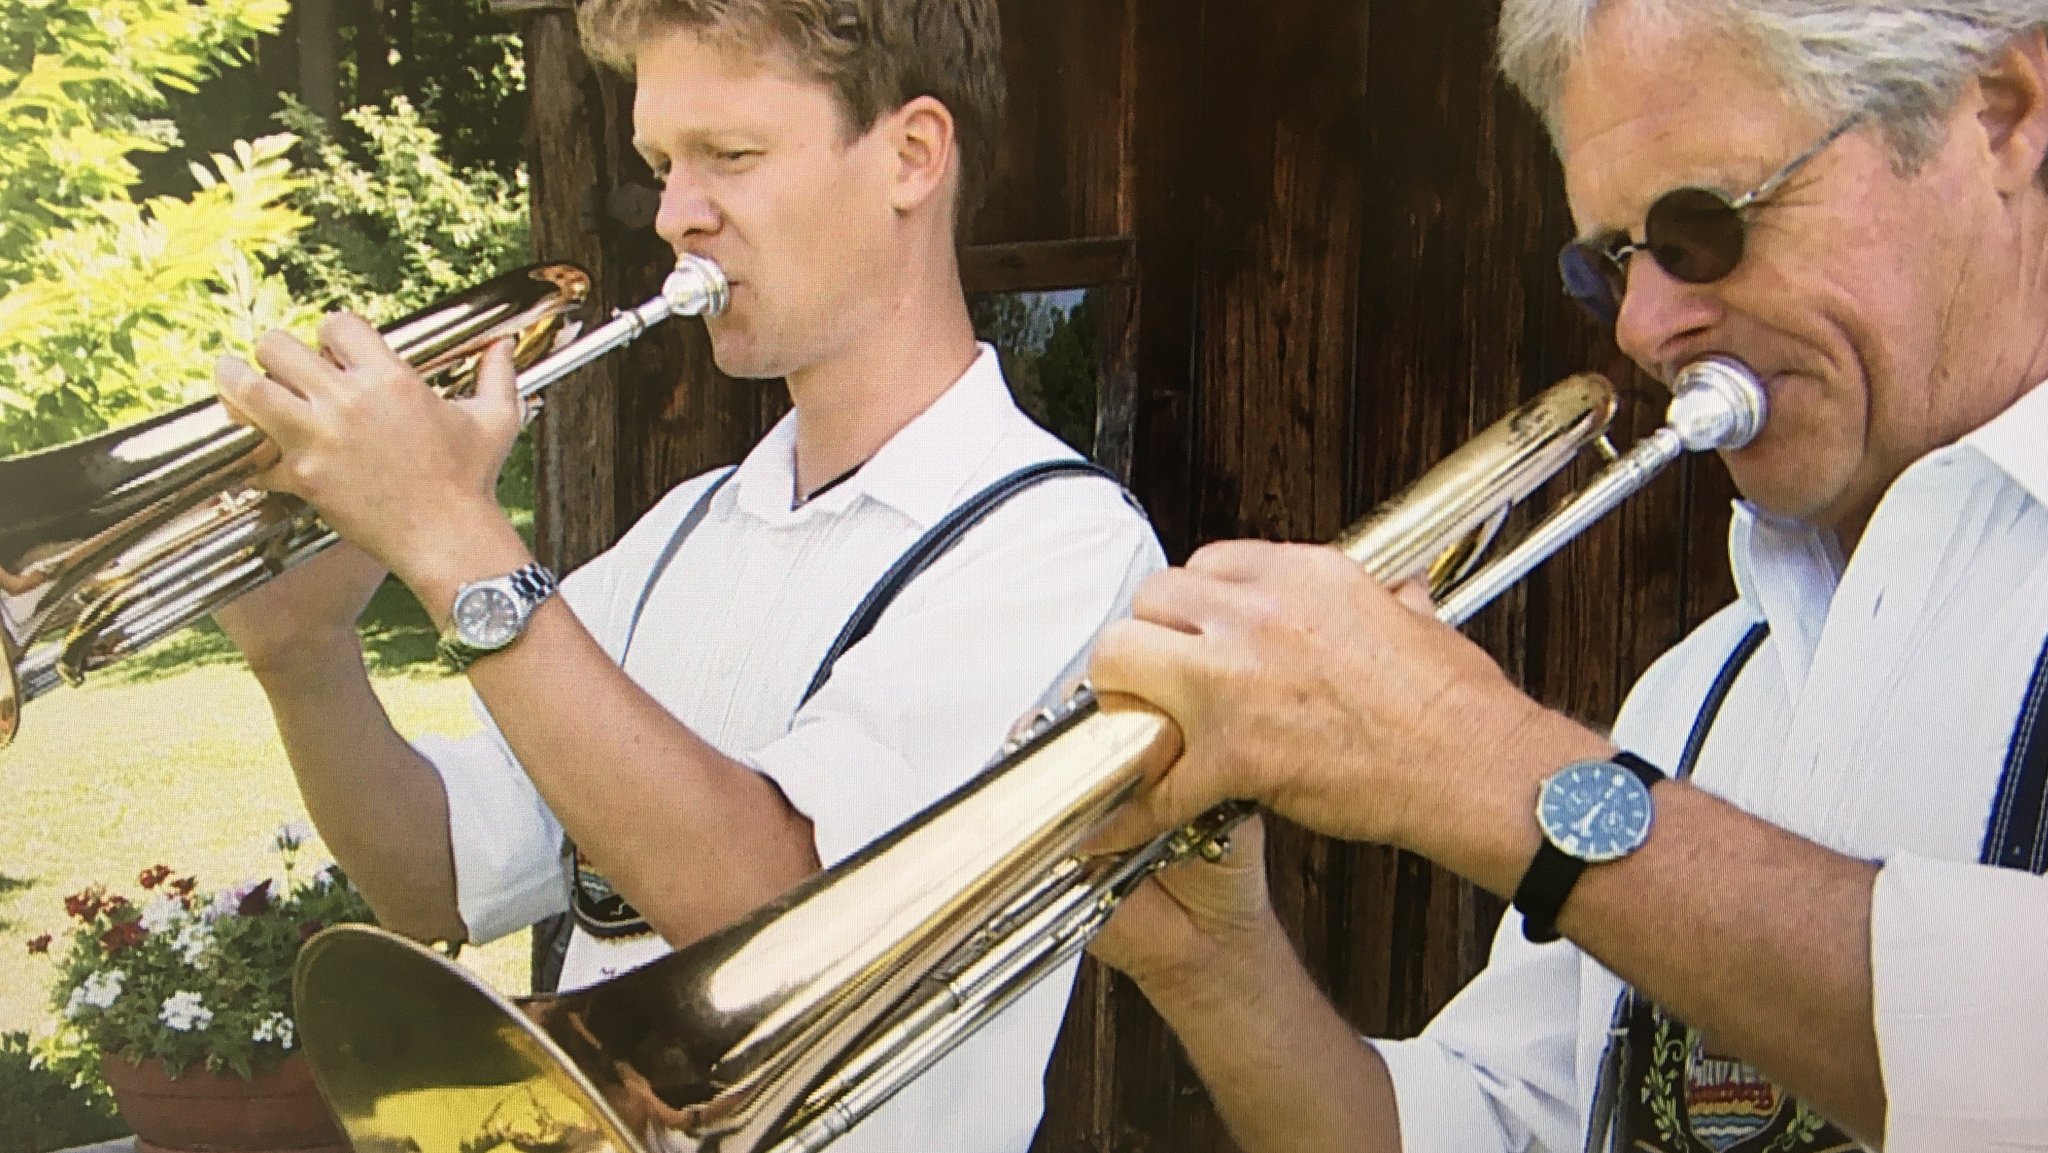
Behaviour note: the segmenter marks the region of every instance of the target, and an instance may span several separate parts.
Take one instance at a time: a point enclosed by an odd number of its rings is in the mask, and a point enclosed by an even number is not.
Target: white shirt
[[[1914,464],[1889,489],[1847,565],[1831,536],[1738,505],[1730,545],[1739,599],[1658,661],[1636,685],[1615,725],[1615,742],[1665,767],[1676,764],[1702,700],[1737,641],[1759,619],[1772,630],[1729,696],[1699,760],[1695,783],[1750,812],[1842,853],[1885,861],[1872,906],[1876,1026],[1889,1102],[1887,1152],[2048,1149],[2048,881],[1976,865],[2022,701],[2048,634],[2048,387],[2037,388],[1977,433]],[[1569,943],[1529,945],[1512,911],[1499,930],[1488,967],[1412,1042],[1377,1042],[1393,1073],[1404,1145],[1409,1151],[1580,1150],[1621,982]]]
[[[985,346],[971,370],[846,481],[794,510],[794,413],[764,437],[713,501],[649,599],[624,666],[637,682],[703,739],[768,776],[814,825],[819,857],[828,868],[945,795],[989,761],[1014,721],[1084,662],[1087,642],[1126,609],[1137,582],[1164,563],[1150,527],[1113,484],[1093,477],[1055,477],[1011,499],[905,589],[867,639],[847,652],[821,691],[798,711],[801,696],[836,635],[887,568],[955,505],[1024,465],[1075,455],[1014,407],[993,350]],[[837,1145],[851,1153],[919,1149],[1023,1153],[1041,1115],[1041,1080],[1071,985],[1072,967],[1044,983]],[[460,911],[473,939],[487,941],[567,908],[560,826],[485,715],[486,732],[462,742],[422,741],[448,792]],[[565,579],[562,596],[615,660],[621,656],[629,619],[659,555],[714,476],[679,485],[608,552]],[[575,989],[667,954],[658,936],[602,941],[576,930],[561,987]],[[676,884],[716,884],[716,878],[677,877]]]

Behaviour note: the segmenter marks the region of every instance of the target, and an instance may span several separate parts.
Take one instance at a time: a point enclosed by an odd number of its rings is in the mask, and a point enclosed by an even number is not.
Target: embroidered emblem
[[[589,861],[580,848],[573,848],[571,884],[571,911],[577,924],[594,937],[607,940],[615,940],[652,934],[653,930],[644,918]]]
[[[1648,1002],[1631,996],[1632,1007],[1627,1020],[1627,1063],[1622,1083],[1623,1149],[1646,1153],[1851,1153],[1860,1146],[1743,1061],[1711,1053],[1702,1035]]]

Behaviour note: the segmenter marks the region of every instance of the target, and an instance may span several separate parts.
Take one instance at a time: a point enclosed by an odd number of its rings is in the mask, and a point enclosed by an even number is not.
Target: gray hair
[[[1627,0],[1645,18],[1682,20],[1729,35],[1752,50],[1799,107],[1830,123],[1863,113],[1883,128],[1904,170],[1918,169],[1943,143],[1943,125],[1965,85],[2017,37],[2048,26],[2048,0]],[[1504,75],[1543,118],[1555,142],[1559,139],[1559,107],[1566,72],[1579,56],[1596,14],[1617,0],[1503,0],[1499,31],[1499,65]]]

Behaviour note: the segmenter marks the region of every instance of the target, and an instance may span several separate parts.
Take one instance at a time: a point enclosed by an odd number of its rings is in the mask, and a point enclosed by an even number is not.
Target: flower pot
[[[158,1060],[136,1064],[114,1055],[102,1056],[101,1069],[123,1119],[135,1130],[137,1153],[350,1153],[350,1146],[319,1094],[307,1062],[295,1053],[274,1071],[246,1080],[231,1072],[215,1074],[195,1064],[174,1080]]]

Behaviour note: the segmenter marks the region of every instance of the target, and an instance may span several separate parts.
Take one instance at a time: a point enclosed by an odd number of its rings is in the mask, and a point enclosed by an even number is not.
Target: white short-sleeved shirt
[[[1075,455],[1015,407],[992,349],[984,346],[971,370],[850,478],[793,511],[795,414],[768,433],[714,498],[647,601],[624,668],[672,714],[715,747],[767,775],[813,824],[820,858],[828,868],[951,791],[989,761],[1015,720],[1083,665],[1090,638],[1126,608],[1137,584],[1164,562],[1151,528],[1115,485],[1096,477],[1055,477],[1011,499],[907,587],[867,639],[846,652],[819,693],[799,709],[802,694],[841,628],[885,571],[952,508],[1020,467]],[[463,741],[422,740],[447,789],[461,913],[473,940],[489,940],[567,908],[562,829],[485,714],[485,732]],[[1022,1153],[1041,1115],[1041,1080],[1071,986],[1072,967],[1041,985],[838,1144],[851,1153],[920,1149]],[[679,524],[716,478],[708,475],[678,486],[609,551],[565,579],[562,596],[616,660],[651,570]],[[573,989],[658,958],[669,950],[657,936],[602,941],[577,929],[566,958],[561,987]],[[676,884],[716,884],[716,878],[677,877]]]
[[[1698,762],[1696,784],[1807,839],[1858,857],[1886,860],[1873,903],[1874,1010],[1888,1097],[1888,1153],[2048,1149],[2048,884],[2028,875],[1976,866],[2023,702],[2048,635],[2048,387],[2037,387],[1989,425],[1914,464],[1890,488],[1847,563],[1831,536],[1738,506],[1730,541],[1739,599],[1652,666],[1632,692],[1615,726],[1615,742],[1664,766],[1676,764],[1703,699],[1741,637],[1760,620],[1771,634],[1734,686]],[[1376,1043],[1393,1072],[1405,1149],[1462,1153],[1519,1150],[1580,1151],[1621,982],[1568,942],[1530,945],[1512,911],[1499,930],[1488,966],[1415,1041]]]

